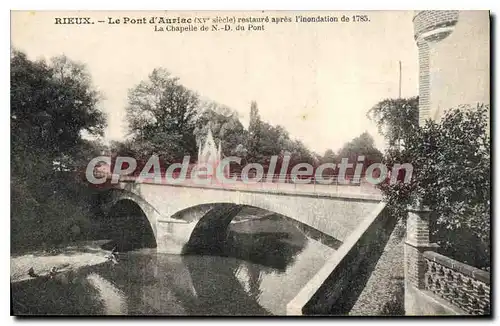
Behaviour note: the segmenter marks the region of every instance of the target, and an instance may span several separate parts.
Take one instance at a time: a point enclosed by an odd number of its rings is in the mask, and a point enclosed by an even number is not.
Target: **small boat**
[[[39,277],[39,275],[35,273],[33,267],[32,267],[28,270],[28,275],[31,277],[35,277],[33,278]]]

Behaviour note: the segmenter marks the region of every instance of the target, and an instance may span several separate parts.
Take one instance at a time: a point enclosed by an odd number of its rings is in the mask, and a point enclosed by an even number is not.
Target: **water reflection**
[[[319,269],[334,249],[308,237],[293,224],[285,223],[274,215],[263,218],[242,220],[231,223],[222,256],[194,255],[181,256],[157,254],[155,249],[143,249],[122,254],[119,264],[106,263],[82,268],[75,272],[66,273],[49,280],[38,279],[12,284],[13,310],[14,314],[92,314],[169,315],[256,315],[285,314],[286,305]]]
[[[127,314],[127,307],[124,293],[113,284],[102,277],[98,274],[91,272],[86,278],[89,284],[93,287],[98,291],[101,303],[104,308],[104,314],[109,315],[122,315]]]
[[[277,215],[273,215],[262,218],[246,220],[241,222],[233,223],[230,225],[225,247],[223,252],[225,256],[238,258],[274,268],[284,272],[288,266],[292,264],[296,256],[304,249],[308,239],[296,226],[289,222],[283,220]]]

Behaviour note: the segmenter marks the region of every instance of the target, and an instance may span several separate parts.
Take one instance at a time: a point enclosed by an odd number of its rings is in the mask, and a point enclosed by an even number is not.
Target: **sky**
[[[179,78],[181,83],[206,98],[228,106],[239,113],[243,125],[247,127],[251,101],[257,102],[262,119],[274,125],[279,124],[285,127],[293,138],[301,140],[311,149],[321,154],[328,148],[337,150],[345,143],[367,131],[374,137],[377,147],[383,150],[384,142],[375,125],[366,116],[366,112],[379,101],[388,98],[397,98],[399,90],[399,61],[402,61],[402,97],[418,96],[418,52],[413,38],[412,11],[323,12],[144,12],[26,12],[12,12],[11,21],[11,45],[24,52],[32,59],[48,58],[63,54],[72,59],[86,64],[95,87],[105,96],[100,105],[108,118],[105,140],[122,140],[127,130],[125,111],[128,90],[144,80],[154,68],[163,67]],[[293,23],[266,24],[263,31],[199,32],[154,32],[154,25],[110,25],[106,23],[90,25],[66,25],[54,24],[56,17],[90,17],[94,21],[111,18],[176,17],[185,17],[292,17]],[[368,15],[371,21],[363,23],[295,23],[295,15],[315,17],[319,15],[337,16]]]

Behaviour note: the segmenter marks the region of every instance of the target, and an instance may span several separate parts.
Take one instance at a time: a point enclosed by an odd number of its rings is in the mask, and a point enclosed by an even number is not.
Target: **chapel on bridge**
[[[221,143],[220,139],[217,146],[213,136],[210,127],[204,141],[200,141],[198,147],[198,157],[197,164],[209,164],[213,169],[213,175],[215,175],[217,167],[223,158]],[[229,174],[229,165],[226,165],[223,172],[227,177]]]

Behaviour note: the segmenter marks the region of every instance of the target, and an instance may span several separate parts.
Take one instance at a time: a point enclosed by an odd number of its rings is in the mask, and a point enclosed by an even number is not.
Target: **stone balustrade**
[[[432,251],[427,251],[423,254],[425,262],[425,289],[444,299],[451,304],[458,307],[469,314],[476,315],[486,315],[490,314],[490,273],[462,263]]]

